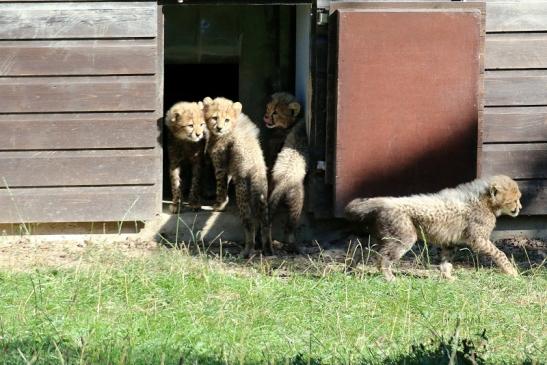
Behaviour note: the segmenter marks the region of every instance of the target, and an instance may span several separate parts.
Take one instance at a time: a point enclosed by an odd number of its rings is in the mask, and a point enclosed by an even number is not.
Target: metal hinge
[[[317,16],[316,21],[317,25],[324,25],[328,24],[328,14],[326,10],[324,9],[317,9]]]

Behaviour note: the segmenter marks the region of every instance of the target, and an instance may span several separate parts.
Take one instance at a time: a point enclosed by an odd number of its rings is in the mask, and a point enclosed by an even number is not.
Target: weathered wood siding
[[[485,86],[485,105],[483,139],[481,163],[483,175],[502,173],[507,174],[518,180],[523,193],[523,214],[547,214],[547,33],[547,1],[510,1],[488,0],[486,10],[486,46],[485,65],[486,69]]]
[[[125,2],[61,2],[13,2],[0,0],[0,136],[0,222],[59,222],[139,220],[151,218],[161,210],[161,149],[159,143],[159,128],[162,110],[161,102],[162,84],[162,48],[161,29],[158,25],[158,7],[155,1]]]

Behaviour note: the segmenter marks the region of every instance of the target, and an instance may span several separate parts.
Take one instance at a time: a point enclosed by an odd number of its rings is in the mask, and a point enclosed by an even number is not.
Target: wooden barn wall
[[[0,131],[0,223],[103,221],[142,220],[153,217],[161,208],[161,148],[159,144],[159,126],[162,110],[161,103],[162,75],[161,36],[156,2],[85,2],[19,2],[0,0]]]
[[[485,102],[483,141],[481,161],[482,175],[489,175],[501,173],[507,174],[518,180],[523,193],[523,215],[547,214],[547,33],[547,1],[528,1],[524,2],[487,0],[485,74]]]

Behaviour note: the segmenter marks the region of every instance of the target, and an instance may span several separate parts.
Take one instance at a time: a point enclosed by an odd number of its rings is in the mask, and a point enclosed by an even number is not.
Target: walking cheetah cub
[[[289,213],[285,228],[285,232],[290,252],[300,252],[296,240],[295,231],[300,219],[304,202],[305,191],[304,180],[308,170],[308,147],[305,120],[296,121],[300,110],[300,105],[292,94],[284,93],[276,93],[271,96],[271,100],[267,105],[264,120],[267,127],[281,129],[287,134],[282,147],[275,160],[270,183],[272,185],[269,200],[270,224],[271,226],[273,216],[280,202],[284,201],[289,209]]]
[[[516,217],[522,207],[520,201],[521,193],[516,182],[503,174],[483,179],[477,179],[469,183],[461,184],[454,188],[445,189],[435,194],[423,194],[406,197],[382,197],[366,199],[355,199],[346,206],[345,212],[348,219],[359,222],[371,221],[373,228],[373,235],[380,243],[379,253],[381,257],[379,267],[388,281],[395,279],[391,269],[392,262],[399,260],[413,245],[423,231],[428,243],[441,245],[441,275],[448,279],[453,279],[451,274],[452,266],[449,261],[451,257],[451,247],[458,244],[466,244],[475,251],[489,255],[500,268],[509,275],[516,276],[518,272],[505,255],[489,239],[494,228],[497,217],[503,214]]]
[[[207,151],[211,157],[215,171],[217,183],[217,199],[216,210],[224,207],[227,201],[227,188],[230,178],[234,180],[236,191],[236,200],[245,233],[245,247],[240,256],[248,258],[254,250],[256,233],[260,227],[262,250],[265,255],[271,255],[273,252],[268,229],[268,214],[267,197],[268,189],[266,168],[263,155],[258,138],[258,130],[249,118],[241,112],[242,108],[241,103],[218,97],[214,99],[207,97],[204,101],[204,111],[206,123],[210,133]]]
[[[190,167],[192,172],[191,185],[189,196],[189,205],[193,208],[199,208],[200,183],[201,169],[205,152],[206,141],[208,133],[203,115],[203,106],[202,102],[180,102],[173,105],[166,114],[165,121],[168,131],[167,136],[168,138],[167,147],[169,159],[169,167],[172,192],[172,203],[169,210],[174,214],[178,212],[180,207],[182,194],[181,174],[183,167]]]

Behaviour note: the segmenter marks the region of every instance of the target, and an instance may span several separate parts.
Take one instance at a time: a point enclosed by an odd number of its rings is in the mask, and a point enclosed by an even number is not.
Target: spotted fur
[[[520,201],[521,194],[516,182],[503,174],[484,179],[480,179],[432,194],[423,194],[406,197],[383,197],[353,200],[345,208],[347,218],[353,221],[362,222],[371,221],[374,235],[380,246],[379,252],[381,259],[378,265],[388,281],[394,279],[391,269],[392,263],[404,255],[423,234],[428,243],[440,244],[442,251],[441,274],[447,278],[452,279],[450,259],[451,247],[458,244],[466,244],[475,251],[491,256],[494,261],[505,273],[515,276],[518,272],[503,252],[498,249],[489,239],[494,228],[497,217],[504,214],[516,217],[522,207]]]
[[[265,133],[265,137],[266,162],[269,169],[272,169],[278,155],[289,133],[296,122],[301,109],[301,106],[293,95],[285,92],[279,92],[271,95],[270,99],[266,106],[266,110],[263,119],[264,125],[266,128]]]
[[[292,95],[287,93],[275,93],[266,108],[266,114],[264,118],[267,126],[270,121],[271,128],[278,128],[284,130],[286,135],[282,148],[276,158],[272,171],[271,182],[271,190],[269,198],[270,224],[279,203],[284,202],[288,208],[288,215],[285,227],[285,232],[290,251],[298,253],[299,249],[295,233],[301,216],[304,203],[305,191],[304,181],[308,170],[308,147],[305,120],[296,121],[301,106]]]
[[[236,200],[245,233],[245,247],[241,255],[248,258],[254,250],[256,233],[260,228],[262,249],[264,254],[269,255],[273,252],[269,233],[267,196],[268,190],[266,167],[258,138],[258,130],[248,117],[241,113],[242,107],[241,103],[222,98],[204,98],[204,111],[207,127],[210,132],[210,138],[207,150],[212,160],[217,180],[217,200],[216,209],[221,209],[227,204],[227,186],[231,178],[235,182]]]
[[[172,202],[170,209],[172,213],[177,213],[180,207],[182,194],[181,172],[184,167],[189,167],[192,172],[191,186],[189,196],[189,204],[192,208],[196,208],[200,207],[200,180],[206,142],[208,134],[203,115],[203,104],[192,102],[179,102],[172,106],[168,111],[164,120],[167,127],[167,147],[169,159],[169,167],[172,192]]]

